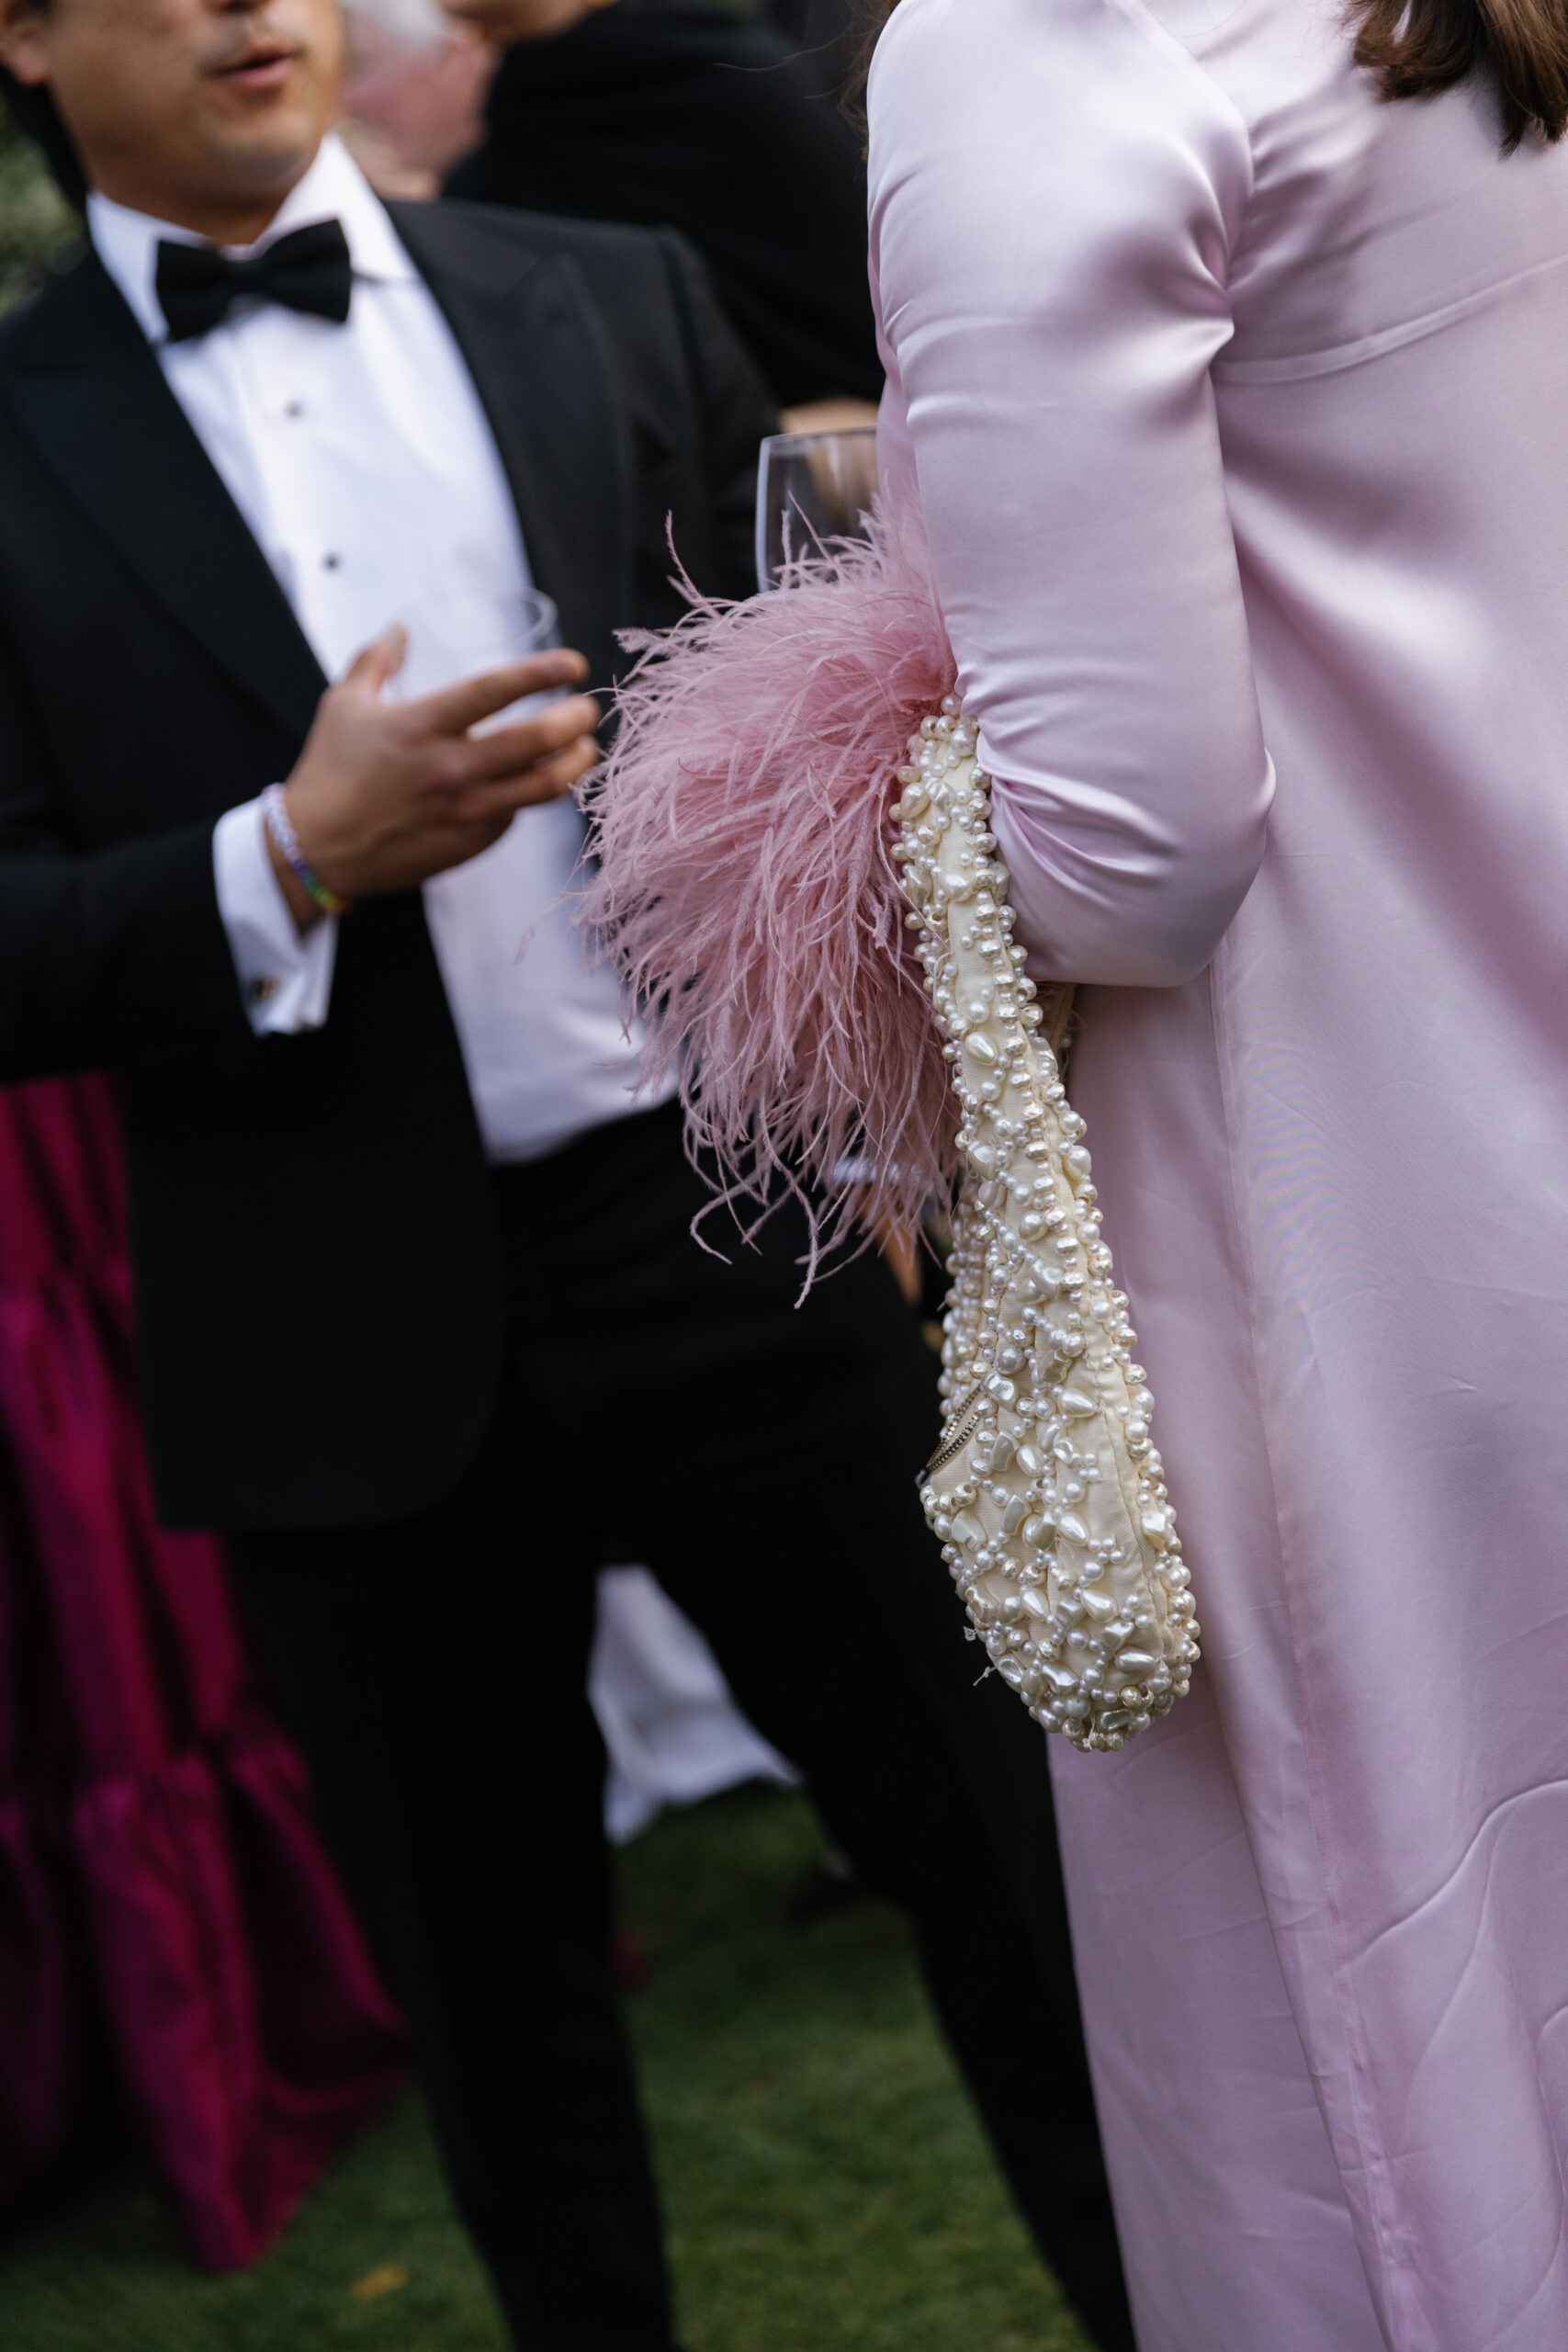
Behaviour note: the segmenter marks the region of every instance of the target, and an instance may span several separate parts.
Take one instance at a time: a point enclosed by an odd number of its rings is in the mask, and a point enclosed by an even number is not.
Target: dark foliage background
[[[56,190],[35,146],[19,132],[0,101],[0,310],[6,309],[33,290],[50,266],[69,256],[80,240],[80,222]]]

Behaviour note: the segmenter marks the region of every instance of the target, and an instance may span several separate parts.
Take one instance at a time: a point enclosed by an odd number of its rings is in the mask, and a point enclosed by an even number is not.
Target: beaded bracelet
[[[285,786],[274,783],[262,795],[263,815],[268,832],[304,890],[321,910],[330,916],[340,916],[348,911],[351,902],[337,894],[322,882],[302,854],[288,808]]]

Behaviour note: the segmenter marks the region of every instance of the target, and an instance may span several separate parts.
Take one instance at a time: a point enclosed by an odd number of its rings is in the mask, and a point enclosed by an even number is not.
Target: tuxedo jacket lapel
[[[296,737],[307,731],[325,681],[274,575],[165,380],[157,359],[117,288],[91,254],[45,294],[0,368],[0,396],[54,476],[150,596],[177,621],[239,687]]]
[[[243,691],[298,738],[307,731],[325,679],[279,585],[170,388],[136,320],[95,255],[49,288],[0,365],[0,395],[46,465],[136,580]],[[559,606],[563,639],[585,653],[594,683],[606,683],[617,663],[615,628],[629,611],[629,438],[613,353],[574,264],[565,255],[542,255],[468,207],[390,206],[399,233],[449,322],[488,415],[515,501],[532,573]]]
[[[604,684],[618,663],[614,630],[629,612],[630,450],[615,357],[578,270],[568,256],[539,254],[520,244],[513,231],[465,206],[392,204],[388,208],[400,238],[448,321],[486,411],[513,495],[533,578],[558,605],[563,639],[587,656],[592,683]]]

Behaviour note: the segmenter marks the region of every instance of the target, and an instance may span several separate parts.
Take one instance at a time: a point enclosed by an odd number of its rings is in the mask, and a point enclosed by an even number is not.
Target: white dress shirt
[[[87,205],[91,240],[155,349],[166,379],[270,565],[329,678],[395,621],[409,631],[409,660],[396,690],[424,694],[504,657],[529,576],[513,499],[485,414],[446,322],[374,195],[339,141],[330,137],[259,244],[315,220],[336,217],[347,240],[355,276],[351,314],[344,325],[245,297],[209,334],[171,345],[154,288],[158,241],[202,241],[93,193]],[[626,1026],[614,974],[592,964],[564,898],[581,847],[582,820],[569,799],[523,812],[491,851],[424,885],[425,907],[488,1151],[494,1159],[528,1159],[633,1108],[640,1035]],[[253,1025],[261,1033],[318,1027],[328,1016],[338,923],[327,919],[300,939],[271,865],[258,802],[230,809],[213,837],[218,900]]]

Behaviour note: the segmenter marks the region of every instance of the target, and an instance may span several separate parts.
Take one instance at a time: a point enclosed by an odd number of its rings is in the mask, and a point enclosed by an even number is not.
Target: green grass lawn
[[[691,2352],[1089,2352],[1016,2221],[944,2052],[928,2023],[900,1922],[869,1901],[804,1928],[789,1924],[790,1898],[818,1848],[809,1815],[796,1799],[746,1790],[660,1824],[623,1857],[624,1917],[649,1956],[652,1977],[630,2003],[666,2197],[683,2340]],[[340,2160],[268,2260],[248,2274],[207,2279],[186,2267],[150,2179],[130,2160],[108,2161],[0,2242],[0,2345],[8,2352],[499,2352],[504,2341],[476,2264],[452,2218],[416,2099],[404,2099]]]

